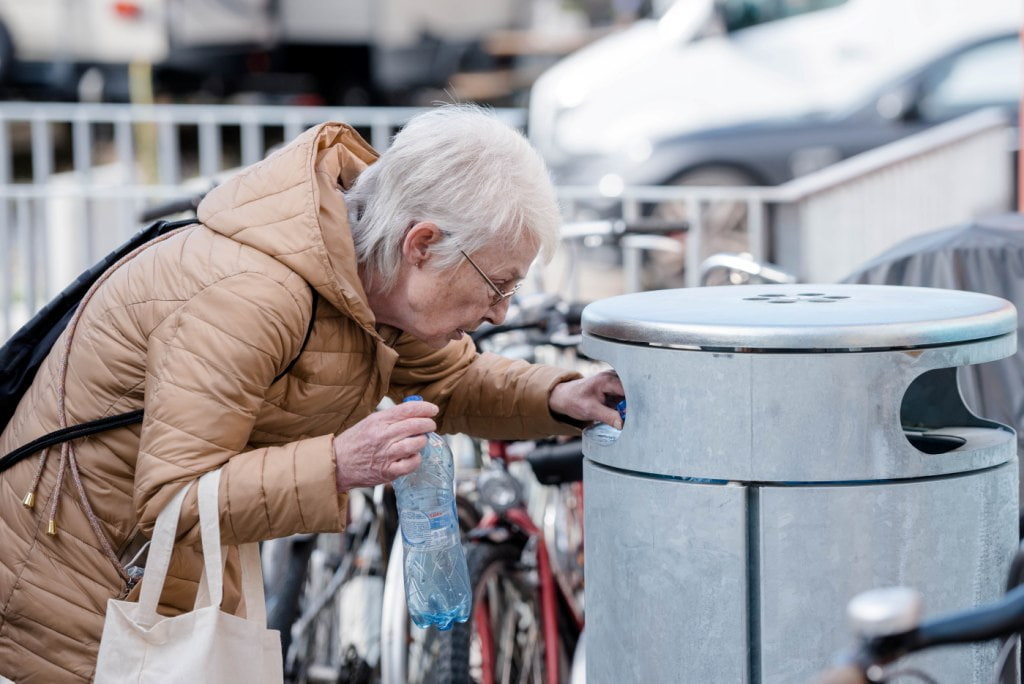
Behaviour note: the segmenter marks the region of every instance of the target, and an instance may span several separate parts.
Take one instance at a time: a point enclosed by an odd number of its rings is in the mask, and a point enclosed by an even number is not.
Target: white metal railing
[[[807,282],[833,282],[848,275],[863,263],[897,243],[918,234],[970,220],[982,214],[1010,210],[1013,196],[1013,164],[1011,151],[1016,145],[1006,112],[986,109],[846,160],[778,187],[770,199],[776,206],[773,223],[775,261]]]
[[[625,292],[640,289],[637,251],[664,250],[678,252],[686,286],[700,285],[700,262],[722,248],[707,243],[716,237],[706,225],[706,208],[716,203],[732,203],[745,206],[746,252],[754,262],[770,261],[806,282],[836,282],[870,258],[914,235],[970,220],[984,214],[1012,209],[1012,129],[1005,112],[986,109],[864,153],[776,187],[630,187],[614,198],[603,197],[592,187],[559,188],[569,221],[587,213],[596,204],[622,218],[604,221],[585,220],[573,227],[573,239],[602,231],[609,234],[628,232],[630,224],[644,224],[645,207],[672,202],[682,206],[688,221],[683,250],[677,242],[622,239],[624,275],[621,287]]]
[[[308,127],[331,119],[351,124],[378,150],[386,149],[393,134],[421,108],[224,106],[220,105],[154,105],[150,106],[0,102],[0,340],[6,336],[77,274],[137,230],[144,208],[189,192],[206,190],[217,178],[236,168],[259,161],[273,145],[292,139]],[[525,112],[517,109],[497,109],[498,116],[521,129],[525,124]]]
[[[701,260],[718,249],[704,223],[707,207],[725,202],[745,208],[746,250],[755,261],[770,260],[806,281],[836,281],[867,259],[910,235],[964,221],[986,212],[1009,209],[1012,190],[1007,121],[1002,115],[985,111],[930,130],[777,187],[630,187],[611,199],[588,187],[558,187],[568,225],[561,262],[570,261],[562,294],[576,299],[607,295],[610,280],[602,274],[588,281],[579,259],[564,259],[595,242],[613,243],[622,255],[613,287],[619,291],[639,290],[643,254],[660,253],[677,260],[689,286],[699,284]],[[326,119],[344,120],[362,130],[379,149],[416,109],[56,105],[0,103],[0,159],[0,340],[4,338],[81,271],[138,228],[140,211],[151,203],[207,188],[210,181],[226,170],[262,158],[266,146]],[[685,231],[685,236],[662,237],[645,216],[652,205],[671,203],[687,208],[687,223],[660,227]],[[137,160],[147,157],[137,150],[146,137],[160,142],[147,153],[157,173],[147,177]],[[71,161],[53,162],[58,136],[70,136]],[[525,123],[522,110],[504,110],[501,114],[516,126]],[[583,222],[596,208],[619,219]],[[98,159],[96,136],[109,142],[109,158]],[[201,170],[204,180],[182,186],[181,179]],[[655,235],[626,235],[639,223]]]
[[[70,169],[86,176],[99,163],[94,155],[97,132],[110,139],[113,159],[107,160],[121,165],[123,183],[139,182],[139,161],[153,161],[155,176],[145,182],[167,185],[180,183],[188,166],[182,159],[182,133],[187,131],[195,135],[193,147],[197,157],[193,175],[212,177],[230,167],[251,164],[261,159],[273,141],[290,140],[310,126],[329,120],[343,121],[360,130],[376,149],[385,150],[393,133],[420,109],[411,107],[300,107],[225,105],[139,105],[0,102],[0,179],[0,186],[14,182],[10,151],[19,143],[31,145],[31,182],[44,183],[54,172],[55,136],[69,137],[72,156]],[[518,128],[525,126],[525,111],[517,109],[498,109],[498,115]],[[224,134],[229,129],[238,136],[238,154],[226,163]]]

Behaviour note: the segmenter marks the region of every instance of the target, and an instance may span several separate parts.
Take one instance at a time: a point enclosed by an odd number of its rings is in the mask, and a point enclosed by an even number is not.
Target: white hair
[[[423,221],[435,223],[447,236],[432,247],[439,269],[454,265],[461,257],[459,249],[471,253],[492,245],[527,239],[536,242],[544,260],[549,261],[557,245],[561,217],[550,176],[544,162],[521,133],[476,105],[444,105],[420,114],[410,120],[379,159],[360,174],[346,195],[357,259],[374,285],[390,291],[397,278],[404,236],[411,225]]]

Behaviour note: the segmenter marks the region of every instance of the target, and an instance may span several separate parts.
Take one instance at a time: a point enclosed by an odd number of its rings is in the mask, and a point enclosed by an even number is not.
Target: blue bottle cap
[[[419,395],[409,395],[402,400],[402,404],[403,403],[411,401],[421,401],[423,400],[421,396]]]
[[[625,399],[624,399],[617,403],[616,408],[622,420],[624,421],[626,417],[626,410],[627,404]]]

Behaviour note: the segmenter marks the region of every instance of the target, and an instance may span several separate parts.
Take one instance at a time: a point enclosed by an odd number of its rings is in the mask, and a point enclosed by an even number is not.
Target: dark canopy
[[[846,278],[843,282],[933,287],[970,291],[999,296],[1012,302],[1018,309],[1018,352],[1006,359],[962,369],[959,376],[962,393],[967,404],[979,415],[1011,426],[1017,431],[1019,451],[1024,452],[1024,357],[1021,351],[1024,308],[1024,213],[997,215],[908,239],[874,259]]]

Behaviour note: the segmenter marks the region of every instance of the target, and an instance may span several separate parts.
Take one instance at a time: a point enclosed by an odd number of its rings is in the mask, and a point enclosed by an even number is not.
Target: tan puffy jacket
[[[67,424],[145,408],[145,423],[78,440],[76,450],[81,486],[115,552],[122,552],[139,532],[149,533],[159,512],[177,490],[206,471],[225,466],[220,491],[223,543],[238,544],[299,533],[339,531],[344,525],[346,497],[336,492],[332,437],[371,413],[382,397],[417,393],[440,405],[439,429],[491,437],[529,437],[574,431],[551,417],[546,404],[550,389],[573,374],[475,353],[467,338],[436,351],[393,329],[376,326],[358,277],[342,192],[377,155],[348,125],[325,123],[211,192],[199,208],[201,223],[147,248],[111,275],[87,305],[72,338],[66,380]],[[0,475],[0,671],[18,683],[91,680],[107,599],[126,595],[127,587],[92,530],[70,470],[56,493],[60,449],[50,454],[34,488],[40,458],[29,458]],[[0,455],[59,427],[57,390],[64,337],[57,344],[0,439]],[[200,568],[194,488],[186,500],[179,535],[186,544],[175,554],[163,599],[167,612],[186,610],[193,604]],[[311,336],[303,348],[311,317],[312,287],[320,294]],[[56,496],[56,536],[45,531]],[[29,490],[37,495],[33,509],[21,505]],[[273,381],[298,354],[298,362],[282,379]]]

